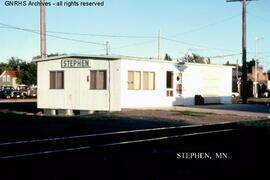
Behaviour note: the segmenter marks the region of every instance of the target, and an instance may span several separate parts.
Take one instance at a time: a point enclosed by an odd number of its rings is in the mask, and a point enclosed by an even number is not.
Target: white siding
[[[206,104],[211,103],[231,103],[232,81],[232,69],[228,67],[198,64],[188,64],[185,70],[183,80],[183,96],[185,105],[192,105],[196,102],[194,102],[194,95],[201,95],[204,99]]]
[[[177,69],[173,63],[165,63],[153,62],[130,60],[122,60],[121,63],[121,106],[123,108],[128,108],[149,107],[172,106],[176,99],[175,97],[166,97],[166,71],[171,71],[178,72]],[[155,90],[143,90],[143,87],[141,87],[141,90],[128,90],[128,71],[139,71],[143,73],[143,71],[148,71],[155,72]],[[143,83],[141,79],[141,86]]]
[[[160,61],[162,62],[157,62],[133,60],[123,60],[122,63],[121,84],[122,88],[121,108],[155,107],[178,105],[195,105],[194,95],[202,95],[206,103],[231,103],[231,92],[232,72],[231,68],[220,66],[207,65],[201,64],[187,64],[182,67],[182,94],[180,95],[176,94],[176,74],[180,72],[175,63]],[[154,91],[148,90],[128,90],[127,85],[127,77],[128,71],[151,71],[155,72],[156,80],[156,88]],[[173,97],[166,97],[166,71],[174,71],[173,83],[174,82],[173,88],[174,90]]]
[[[201,95],[205,98],[205,103],[231,103],[232,70],[230,67],[211,65],[189,63],[181,66],[182,78],[182,94],[178,95],[176,91],[177,75],[180,72],[177,64],[173,62],[160,60],[161,61],[134,59],[105,60],[95,59],[90,59],[90,68],[61,68],[61,59],[58,59],[38,62],[38,108],[47,109],[61,109],[84,110],[106,110],[117,111],[126,108],[157,107],[179,105],[195,105],[194,95]],[[151,72],[155,72],[155,90],[143,90],[143,77],[141,80],[141,90],[128,90],[128,71],[141,71],[141,78],[144,71]],[[107,70],[107,90],[90,90],[90,83],[87,79],[90,74],[90,70]],[[64,89],[49,89],[49,71],[64,70]],[[173,71],[173,97],[168,97],[166,93],[166,71]]]
[[[119,82],[118,80],[120,72],[119,73],[120,68],[113,62],[111,62],[111,77],[109,74],[109,61],[105,60],[90,60],[90,64],[91,68],[61,68],[61,60],[54,60],[50,61],[38,62],[38,108],[49,109],[63,109],[86,110],[109,110],[109,108],[116,110],[120,110],[119,100],[118,89],[114,87],[119,87]],[[90,74],[90,69],[95,70],[107,70],[107,90],[90,90],[90,82],[87,81],[87,78]],[[64,89],[49,89],[49,71],[56,71],[59,70],[64,70]],[[109,92],[110,84],[109,79],[111,79],[112,89],[111,99],[109,99]],[[109,100],[111,100],[111,106],[109,106]]]

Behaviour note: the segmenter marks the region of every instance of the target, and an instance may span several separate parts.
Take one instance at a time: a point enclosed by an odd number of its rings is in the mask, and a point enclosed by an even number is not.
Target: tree
[[[2,74],[7,68],[7,64],[5,63],[0,63],[0,74]]]
[[[198,63],[204,63],[202,64],[209,63],[210,65],[210,58],[207,58],[205,61],[205,58],[197,54],[193,53],[192,54],[192,55],[187,54],[183,57],[180,59],[185,62]]]
[[[8,59],[8,63],[0,63],[0,75],[3,71],[8,70],[13,70],[17,71],[17,83],[22,84],[28,85],[32,85],[37,83],[37,67],[35,62],[29,62],[29,63],[20,59],[16,57],[10,57],[12,58]]]
[[[165,60],[172,61],[172,59],[166,52],[164,59]]]
[[[251,61],[247,62],[247,71],[248,73],[252,73],[252,67],[256,66],[255,65],[255,61],[256,62],[253,58]],[[257,65],[259,65],[259,63],[257,60]]]
[[[52,54],[48,54],[47,57],[52,57],[57,56],[66,55],[68,54],[62,53],[63,54],[55,53],[50,53]],[[38,59],[42,58],[40,57],[42,56],[39,55],[35,56],[32,58],[33,60]]]
[[[23,62],[24,61],[16,57],[12,57],[9,59],[8,60],[7,68],[11,70],[19,70],[20,66]]]
[[[20,70],[18,72],[18,76],[17,81],[19,84],[32,85],[37,83],[37,67],[35,62],[31,62],[29,63],[23,62],[20,66]]]
[[[238,65],[238,71],[242,72],[240,71],[242,71],[242,66],[237,64],[233,64],[233,62],[231,65],[230,61],[228,61],[224,64],[222,65],[227,66],[232,66],[237,67]]]
[[[211,64],[211,59],[208,57],[206,60],[207,65],[208,64]]]

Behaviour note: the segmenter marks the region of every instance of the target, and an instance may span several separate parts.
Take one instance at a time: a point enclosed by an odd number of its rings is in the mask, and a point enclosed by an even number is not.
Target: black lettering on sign
[[[90,60],[86,59],[62,59],[61,62],[61,67],[64,68],[90,68]]]

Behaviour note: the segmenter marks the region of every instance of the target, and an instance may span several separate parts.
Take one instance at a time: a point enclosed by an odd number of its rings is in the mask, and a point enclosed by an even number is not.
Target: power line
[[[150,40],[150,41],[139,42],[137,43],[129,44],[121,46],[114,48],[112,48],[112,50],[121,49],[134,46],[142,45],[151,43],[156,42],[154,40]]]
[[[230,54],[224,55],[210,56],[205,58],[213,58],[211,59],[215,58],[219,58],[230,57],[235,56],[242,55],[242,53],[238,53],[234,54]]]
[[[52,37],[59,39],[67,40],[76,42],[87,43],[99,45],[106,45],[103,43],[98,43],[87,41],[75,39],[63,37],[53,35],[49,34],[47,34],[47,36]],[[1,25],[4,27],[2,28],[6,28],[18,30],[29,32],[37,34],[41,34],[35,30],[23,28],[18,27],[14,26],[13,26],[6,24],[0,22],[0,26]],[[204,46],[195,44],[187,42],[171,39],[163,37],[160,38],[162,39],[174,42],[183,44],[191,46],[207,48]],[[149,41],[139,43],[135,43],[118,47],[114,48],[112,48],[112,50],[119,49],[121,49],[137,45],[141,45],[146,44],[153,42],[153,40]],[[224,51],[227,51],[234,52],[236,51],[222,49],[212,48],[213,49]],[[141,36],[135,36],[138,37],[143,37]],[[100,50],[102,49],[98,50],[96,51],[102,51]],[[125,37],[123,36],[118,36],[121,37]],[[135,37],[134,35],[133,37]],[[103,48],[102,50],[104,50]]]
[[[207,48],[204,46],[191,43],[178,40],[176,40],[164,37],[160,37],[164,40],[165,40],[177,43],[184,44],[185,45],[198,47],[203,48]]]
[[[264,4],[264,7],[266,7],[270,8],[270,3],[267,3],[263,1],[260,1],[258,2]]]
[[[73,33],[69,32],[53,31],[48,31],[46,32],[53,33],[61,34],[72,35],[87,36],[99,37],[103,37],[116,38],[132,38],[136,39],[134,38],[148,39],[148,38],[150,39],[157,38],[157,36],[146,36],[130,35],[111,35],[99,34],[83,33]]]
[[[67,35],[72,35],[83,36],[100,37],[118,38],[132,38],[136,39],[135,38],[141,39],[145,38],[143,39],[153,39],[158,37],[156,36],[150,36],[134,35],[111,35],[101,34],[85,33],[66,32],[60,31],[45,31],[48,33],[60,34]],[[39,32],[39,30],[33,29],[25,29],[27,30],[35,32]],[[8,28],[10,27],[5,27]],[[5,28],[4,26],[3,28]]]
[[[119,38],[143,38],[148,39],[146,38],[153,39],[158,37],[156,36],[151,36],[133,35],[113,35],[103,34],[85,33],[68,32],[58,31],[47,31],[45,32],[58,34],[71,35],[85,36],[102,37]],[[229,18],[222,19],[222,20],[207,24],[191,30],[178,34],[174,35],[169,37],[175,37],[177,36],[186,34],[198,31],[205,28],[219,24],[220,24],[236,17],[240,16],[242,14],[236,14],[236,15],[228,17]],[[39,32],[39,30],[33,29],[28,29],[26,30],[33,31]]]
[[[253,13],[248,12],[248,14],[254,17],[264,21],[270,23],[270,21],[267,19],[261,17],[253,14]]]
[[[171,37],[175,37],[191,33],[202,30],[203,29],[205,29],[209,27],[213,27],[215,25],[223,23],[232,19],[240,16],[241,14],[242,13],[238,13],[238,14],[231,16],[227,18],[225,18],[221,20],[211,23],[201,26],[197,28],[192,29],[188,31],[173,35],[174,36],[169,36]]]
[[[81,40],[70,38],[69,38],[58,36],[47,34],[47,36],[59,39],[72,41],[75,42],[85,43],[97,45],[103,45],[103,46],[106,44],[102,43],[94,42]],[[0,22],[0,25],[4,26],[10,29],[20,30],[23,31],[32,33],[40,35],[41,33],[35,31],[30,29],[22,28],[14,26],[13,26],[6,24]]]
[[[183,44],[185,45],[197,47],[204,48],[211,50],[211,49],[213,50],[224,51],[233,52],[237,52],[239,51],[225,49],[217,48],[209,48],[205,46],[191,43],[177,40],[172,39],[164,37],[162,37],[162,39],[173,42]]]

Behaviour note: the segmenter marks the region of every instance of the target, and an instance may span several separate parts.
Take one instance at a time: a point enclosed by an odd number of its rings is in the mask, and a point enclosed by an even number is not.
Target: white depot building
[[[192,63],[182,63],[175,61],[171,61],[132,57],[124,56],[68,55],[41,59],[37,60],[38,70],[38,108],[43,109],[46,114],[52,114],[71,115],[74,110],[78,110],[82,114],[90,113],[94,111],[119,111],[124,108],[165,107],[179,105],[195,105],[195,95],[200,95],[203,99],[205,103],[220,103],[224,104],[231,103],[232,81],[232,68],[228,66]]]

